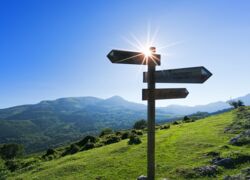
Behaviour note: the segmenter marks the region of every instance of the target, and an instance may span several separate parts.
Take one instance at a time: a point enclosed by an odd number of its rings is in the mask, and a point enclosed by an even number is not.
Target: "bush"
[[[38,159],[31,159],[25,160],[21,159],[17,159],[15,160],[7,160],[5,163],[6,168],[12,172],[16,171],[17,170],[25,168],[30,167],[34,164],[38,162]],[[1,180],[1,175],[0,178]]]
[[[160,126],[160,130],[167,129],[171,128],[170,127],[170,124],[168,124],[166,125]]]
[[[45,155],[47,156],[49,155],[53,155],[57,152],[53,149],[49,148],[46,153]]]
[[[18,157],[22,155],[23,155],[24,150],[23,145],[17,144],[4,144],[0,149],[0,154],[3,159],[12,159],[16,157]]]
[[[77,145],[82,147],[83,146],[89,142],[92,143],[96,143],[97,142],[97,138],[93,136],[86,136],[86,137],[77,143],[76,142]]]
[[[109,135],[108,137],[107,135],[105,142],[104,142],[106,145],[118,142],[121,140],[120,137],[113,135]]]
[[[177,121],[175,121],[171,124],[176,125],[181,124]]]
[[[82,150],[87,150],[92,149],[96,146],[95,145],[93,142],[90,142],[86,143]]]
[[[118,131],[116,132],[115,133],[116,136],[121,136],[122,134],[122,132]]]
[[[136,144],[140,144],[141,142],[140,138],[135,134],[132,134],[129,139],[128,143],[129,145]]]
[[[183,121],[189,121],[191,119],[187,116],[184,116]]]
[[[122,132],[121,139],[125,139],[129,138],[129,132],[124,132],[123,134]]]
[[[133,127],[135,129],[143,129],[147,127],[147,122],[146,121],[142,119],[143,120],[140,120],[136,122],[135,123]]]
[[[139,135],[143,135],[143,132],[140,130],[132,130],[131,133],[134,134]]]
[[[106,128],[102,130],[99,136],[100,137],[114,133],[112,132],[114,131],[110,128]]]
[[[43,155],[42,158],[46,160],[51,160],[55,158],[58,154],[57,153],[54,149],[50,148],[45,152],[47,153]]]
[[[183,121],[185,123],[194,122],[194,120],[187,116],[184,116]]]
[[[143,132],[141,131],[137,131],[136,134],[140,136],[141,135],[143,135]]]
[[[19,164],[17,161],[13,160],[7,160],[5,163],[5,165],[8,169],[9,170],[12,172],[14,172],[16,170],[21,168],[20,162]]]
[[[76,144],[71,144],[70,147],[67,148],[65,152],[63,152],[62,156],[73,154],[74,154],[80,151],[79,145],[78,147]]]

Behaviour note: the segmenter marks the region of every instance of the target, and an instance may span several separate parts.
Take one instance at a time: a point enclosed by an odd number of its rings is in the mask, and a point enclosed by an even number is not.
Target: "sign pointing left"
[[[160,65],[160,60],[161,56],[158,54],[153,54],[153,53],[149,56],[147,56],[141,52],[136,52],[120,50],[111,50],[107,56],[109,60],[113,63],[130,64],[146,65],[150,63],[154,63],[156,65]]]
[[[164,99],[171,99],[186,98],[189,93],[187,89],[185,88],[168,88],[166,89],[157,89],[151,90],[153,93],[152,94],[154,97],[154,99],[159,99],[157,100]],[[149,92],[150,90],[146,89],[143,89],[142,92],[142,100],[148,100],[149,98]]]

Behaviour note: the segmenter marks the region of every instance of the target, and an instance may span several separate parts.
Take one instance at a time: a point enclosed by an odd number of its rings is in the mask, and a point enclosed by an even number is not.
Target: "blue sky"
[[[158,30],[154,46],[171,46],[157,52],[163,54],[162,65],[157,69],[177,68],[203,65],[214,74],[206,83],[197,85],[187,84],[161,84],[156,87],[186,87],[190,93],[188,98],[180,100],[162,100],[157,102],[158,107],[170,104],[197,105],[237,97],[250,93],[250,85],[249,81],[250,73],[250,2],[241,0],[200,1],[136,0],[117,1],[113,0],[72,0],[34,0],[27,1],[1,0],[0,5],[0,108],[23,104],[37,103],[42,100],[76,96],[94,96],[104,98],[119,95],[131,101],[141,102],[141,89],[147,87],[142,82],[142,72],[147,68],[134,65],[123,65],[113,64],[105,57],[111,49],[135,49],[125,39],[135,42],[133,35],[145,43],[149,26],[152,34]]]

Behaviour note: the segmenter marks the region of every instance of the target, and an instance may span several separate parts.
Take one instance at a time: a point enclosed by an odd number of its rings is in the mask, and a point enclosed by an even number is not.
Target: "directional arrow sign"
[[[155,71],[155,82],[160,83],[204,83],[208,78],[212,76],[212,73],[208,71],[205,67],[202,66],[200,67],[183,68],[179,69],[172,69],[159,71]],[[147,79],[148,74],[149,73],[145,72],[143,74],[143,82],[147,82],[148,77]]]
[[[130,51],[116,50],[111,50],[109,54],[107,56],[109,60],[113,63],[131,64],[135,64],[146,65],[152,63],[153,63],[156,65],[160,65],[160,60],[161,56],[158,54],[154,54],[153,52],[150,56],[146,56],[141,52],[134,52]]]
[[[182,98],[186,98],[189,93],[186,88],[171,88],[167,89],[157,89],[151,90],[155,93],[153,94],[155,99],[173,99]],[[147,89],[143,89],[142,92],[142,100],[148,100],[148,98],[149,90]]]

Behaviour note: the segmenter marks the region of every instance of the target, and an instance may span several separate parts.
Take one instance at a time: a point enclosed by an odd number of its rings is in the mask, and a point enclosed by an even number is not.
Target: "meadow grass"
[[[234,115],[232,111],[218,115],[209,117],[195,122],[176,125],[171,125],[170,129],[156,131],[156,179],[161,179],[165,178],[174,179],[185,179],[181,173],[181,170],[190,169],[206,165],[210,165],[211,157],[205,155],[209,152],[219,152],[222,156],[226,156],[230,153],[234,152],[249,153],[249,147],[244,146],[240,147],[228,145],[228,141],[233,135],[224,132],[225,127],[229,125],[232,121]],[[53,179],[63,179],[67,180],[74,179],[94,180],[98,178],[104,180],[131,180],[135,179],[140,175],[146,175],[146,135],[143,135],[141,144],[137,145],[128,145],[128,140],[124,140],[120,142],[71,155],[50,161],[40,162],[31,167],[27,170],[23,169],[11,174],[7,179],[44,179],[48,180]],[[224,176],[239,173],[241,169],[250,165],[248,162],[235,169],[227,169],[221,168],[221,172],[214,179],[223,179]],[[212,179],[211,177],[205,177],[197,179]],[[226,144],[229,148],[224,148]]]

